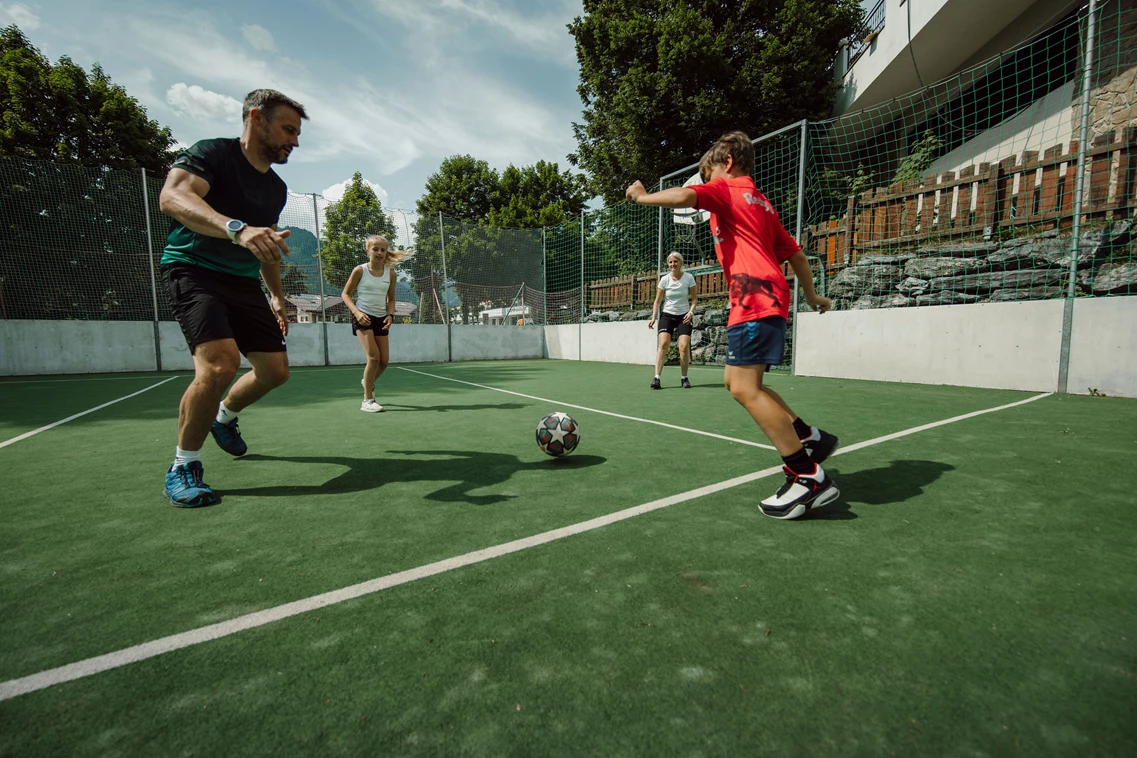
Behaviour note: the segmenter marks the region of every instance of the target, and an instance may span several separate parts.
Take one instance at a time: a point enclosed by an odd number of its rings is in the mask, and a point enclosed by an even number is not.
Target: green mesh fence
[[[843,310],[1054,298],[1137,294],[1137,260],[1132,233],[1137,140],[1137,6],[1130,0],[1110,0],[1098,6],[1087,80],[1086,58],[1090,39],[1087,9],[1083,7],[1012,50],[908,95],[827,121],[791,124],[755,140],[755,180],[811,257],[817,287]],[[715,258],[709,226],[699,215],[626,204],[595,209],[560,226],[533,230],[505,230],[385,208],[346,209],[319,195],[293,193],[280,219],[292,250],[281,273],[292,319],[301,322],[348,320],[340,294],[352,267],[363,262],[366,235],[384,233],[395,248],[412,248],[416,256],[398,266],[397,317],[402,322],[469,325],[550,324],[646,319],[667,254],[678,250],[699,284],[700,304],[692,345],[695,362],[721,363],[724,355],[727,285]],[[8,158],[0,160],[0,319],[170,320],[172,316],[158,266],[170,222],[157,208],[162,177]],[[661,178],[652,189],[682,185],[697,172],[694,164]]]
[[[857,309],[1062,298],[1073,288],[1077,295],[1129,294],[1137,290],[1130,230],[1134,206],[1132,150],[1137,146],[1134,83],[1137,43],[1134,3],[1112,1],[1099,6],[1086,145],[1080,146],[1087,19],[1085,8],[1013,50],[910,95],[809,127],[806,181],[807,246],[826,265],[827,291],[839,308]],[[1077,196],[1079,157],[1084,161],[1083,195]]]

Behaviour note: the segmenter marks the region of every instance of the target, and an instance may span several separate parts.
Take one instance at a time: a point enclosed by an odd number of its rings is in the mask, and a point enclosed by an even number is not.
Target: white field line
[[[0,701],[124,666],[170,652],[228,636],[250,629],[421,579],[590,531],[673,505],[755,481],[779,473],[782,467],[777,466],[653,501],[582,522],[381,577],[343,588],[166,637],[27,676],[0,683]],[[854,444],[837,450],[834,455],[845,454],[937,427],[1022,405],[1047,397],[1053,393],[1043,393],[1024,400],[957,416]]]
[[[178,376],[174,376],[149,386],[141,390],[116,399],[34,430],[1,442],[0,448],[2,448],[45,431],[120,402],[134,397],[180,377]]]
[[[433,378],[457,383],[539,401],[560,407],[568,407],[627,420],[650,424],[736,443],[769,450],[776,450],[773,446],[752,441],[670,424],[649,419],[640,418],[530,395],[452,378],[407,368],[399,366],[401,370]]]

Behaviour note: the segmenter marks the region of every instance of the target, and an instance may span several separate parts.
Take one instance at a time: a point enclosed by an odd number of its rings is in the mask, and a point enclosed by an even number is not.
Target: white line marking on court
[[[0,448],[10,445],[73,420],[144,393],[180,377],[174,376],[138,391],[76,414],[42,427],[7,440],[0,443]]]
[[[118,375],[106,376],[85,376],[69,378],[33,379],[13,380],[9,381],[5,380],[0,380],[0,387],[13,384],[34,384],[57,383],[66,383],[96,381],[128,381],[134,379],[153,379],[163,375],[161,374],[144,375],[122,376]]]
[[[442,380],[458,383],[548,403],[558,406],[568,407],[618,418],[650,424],[736,443],[769,450],[776,450],[773,446],[752,441],[679,426],[653,420],[630,416],[530,395],[429,373],[403,367],[397,367],[405,371]]]
[[[0,702],[22,695],[124,666],[170,652],[228,636],[233,634],[435,575],[587,532],[644,514],[771,476],[781,471],[782,466],[776,466],[560,528],[388,575],[343,588],[166,637],[27,676],[0,683]],[[840,448],[833,455],[841,455],[937,427],[1026,404],[1052,395],[1045,392],[1027,399],[934,422]]]

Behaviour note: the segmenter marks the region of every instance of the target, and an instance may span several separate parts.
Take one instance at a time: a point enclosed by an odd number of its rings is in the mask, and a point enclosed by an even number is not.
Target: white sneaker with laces
[[[382,406],[373,399],[365,399],[362,403],[360,411],[372,413],[377,413],[383,410]]]
[[[820,466],[815,466],[815,472],[809,475],[797,474],[788,468],[784,468],[787,477],[784,485],[773,495],[761,501],[760,509],[764,515],[780,519],[797,519],[816,506],[824,505],[836,499],[840,494],[833,480],[827,476]]]

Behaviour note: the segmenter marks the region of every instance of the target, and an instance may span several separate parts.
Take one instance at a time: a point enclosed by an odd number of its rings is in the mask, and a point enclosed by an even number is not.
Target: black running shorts
[[[690,321],[684,322],[685,315],[677,315],[664,312],[660,314],[657,329],[659,333],[668,332],[674,340],[679,336],[685,335],[692,336],[693,325]]]
[[[360,323],[353,314],[351,317],[352,332],[354,336],[360,331],[373,331],[375,337],[386,337],[389,333],[389,327],[382,327],[387,317],[366,314],[371,322],[366,325]]]
[[[241,353],[286,351],[285,338],[261,288],[259,279],[220,272],[184,263],[162,265],[162,272],[165,279],[173,310],[192,353],[202,344],[221,339],[234,339]]]

